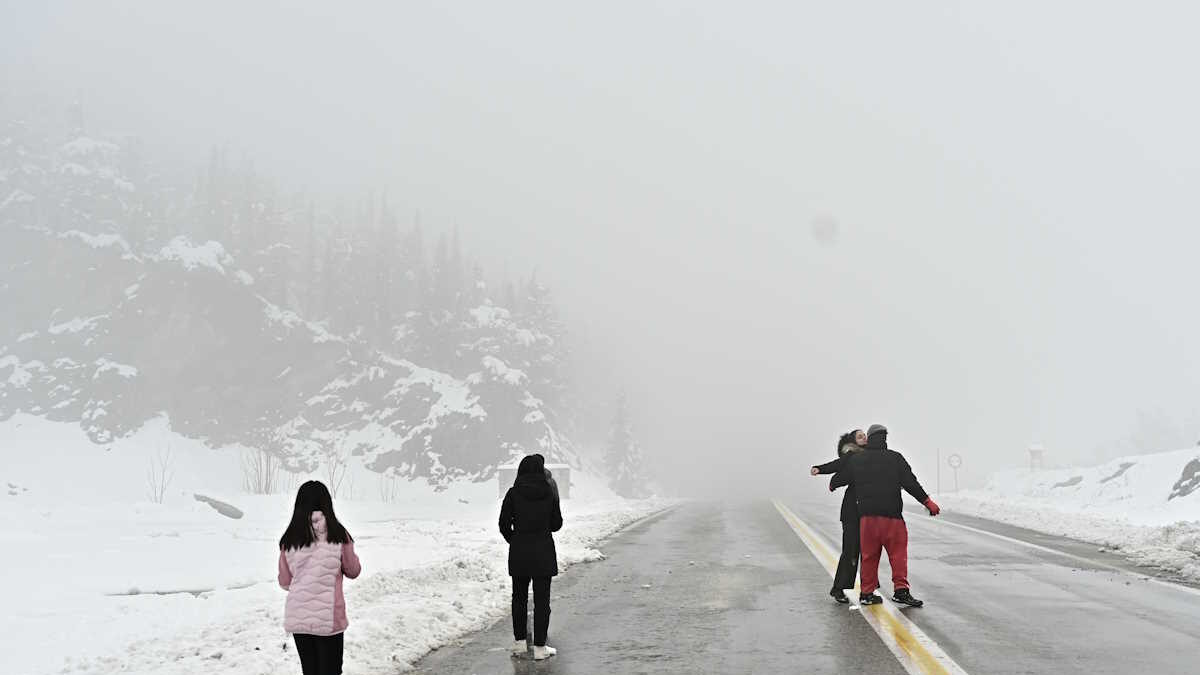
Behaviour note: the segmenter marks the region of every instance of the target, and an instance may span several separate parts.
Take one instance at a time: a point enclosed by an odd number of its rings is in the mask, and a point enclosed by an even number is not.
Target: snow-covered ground
[[[938,496],[940,504],[948,510],[975,515],[1032,529],[1091,542],[1122,553],[1139,564],[1162,569],[1189,580],[1200,582],[1200,447],[1175,451],[1123,457],[1098,466],[1031,471],[1025,470],[1004,471],[992,476],[984,489]]]
[[[90,443],[78,426],[20,414],[0,426],[0,543],[7,552],[0,564],[7,606],[0,619],[6,673],[292,673],[299,669],[293,647],[281,628],[284,593],[275,583],[277,540],[289,517],[293,497],[289,486],[274,496],[247,496],[242,489],[242,448],[214,450],[171,433],[165,420],[154,421],[133,435],[105,446]],[[348,477],[334,506],[356,540],[365,573],[345,586],[351,626],[347,632],[346,673],[395,673],[436,647],[484,627],[507,611],[509,586],[504,545],[494,525],[500,498],[497,483],[459,484],[439,491],[421,482],[391,481],[362,470]],[[557,538],[561,565],[601,559],[598,544],[621,528],[669,505],[661,500],[628,501],[614,497],[592,477],[576,474],[563,509],[566,525]],[[172,477],[161,505],[151,500],[148,473],[169,446]],[[197,493],[231,504],[245,514],[235,521],[194,498]]]

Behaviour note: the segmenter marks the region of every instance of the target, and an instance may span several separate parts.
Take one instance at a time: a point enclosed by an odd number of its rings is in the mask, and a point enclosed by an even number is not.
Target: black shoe
[[[870,605],[879,604],[882,602],[882,598],[874,593],[865,593],[860,595],[859,604],[864,605]]]
[[[837,602],[841,604],[848,604],[849,600],[845,596],[844,592],[840,589],[834,589],[830,591],[830,596]]]
[[[914,607],[923,607],[923,601],[915,598],[907,588],[896,589],[893,598],[893,600],[898,603]]]

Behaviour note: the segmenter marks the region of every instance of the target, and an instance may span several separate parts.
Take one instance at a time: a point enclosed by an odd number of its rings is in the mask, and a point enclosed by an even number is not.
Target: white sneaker
[[[526,654],[528,651],[528,644],[526,640],[519,641],[515,641],[511,648],[511,653],[515,656],[520,656]]]
[[[555,648],[547,646],[534,646],[533,659],[536,660],[544,660],[557,654],[557,650]]]

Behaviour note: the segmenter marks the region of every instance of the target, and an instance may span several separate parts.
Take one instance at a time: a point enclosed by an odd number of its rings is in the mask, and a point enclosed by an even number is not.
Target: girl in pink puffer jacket
[[[343,577],[357,578],[361,572],[361,564],[354,550],[353,538],[335,516],[329,490],[319,481],[308,481],[299,488],[291,521],[280,541],[278,576],[280,586],[288,592],[285,608],[284,629],[293,635],[301,662],[303,675],[341,675],[343,660],[343,634],[348,625],[343,588]]]

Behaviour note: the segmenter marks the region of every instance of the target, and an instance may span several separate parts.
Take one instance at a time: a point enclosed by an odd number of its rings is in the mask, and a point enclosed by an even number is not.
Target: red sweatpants
[[[860,570],[861,594],[871,593],[879,588],[878,569],[881,557],[882,549],[886,549],[892,572],[892,578],[895,589],[909,588],[907,577],[907,551],[908,535],[906,525],[902,519],[879,516],[862,516],[860,520],[861,562]]]

